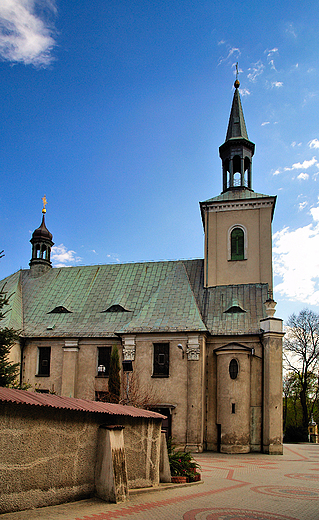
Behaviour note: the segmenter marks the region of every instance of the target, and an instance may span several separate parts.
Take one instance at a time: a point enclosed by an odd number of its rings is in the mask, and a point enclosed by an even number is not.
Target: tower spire
[[[52,240],[53,236],[47,228],[45,224],[45,220],[46,208],[47,200],[45,194],[42,200],[43,204],[42,215],[42,221],[40,227],[33,232],[32,237],[30,241],[32,245],[32,257],[29,263],[30,267],[33,271],[34,276],[39,276],[49,268],[53,267],[50,260],[51,247],[55,244]]]
[[[254,154],[255,145],[249,140],[244,117],[239,90],[240,83],[238,79],[238,64],[236,64],[236,79],[234,83],[235,90],[230,115],[225,142],[219,147],[220,156],[222,160],[223,170],[223,191],[234,189],[239,189],[248,188],[252,191],[252,157]]]

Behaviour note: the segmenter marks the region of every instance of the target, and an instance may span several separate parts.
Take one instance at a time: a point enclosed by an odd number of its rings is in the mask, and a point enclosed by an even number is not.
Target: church
[[[20,342],[13,350],[13,359],[21,363],[20,379],[34,390],[70,397],[98,400],[107,395],[110,356],[112,347],[117,346],[123,363],[122,379],[127,392],[133,383],[148,395],[150,408],[165,415],[164,427],[175,443],[188,450],[198,452],[206,450],[234,453],[260,452],[274,454],[282,454],[282,320],[275,317],[272,274],[272,221],[277,197],[255,192],[252,187],[252,162],[255,145],[249,140],[240,99],[239,82],[236,78],[233,99],[225,142],[219,148],[222,165],[222,193],[199,203],[205,238],[203,259],[52,268],[50,259],[53,237],[46,225],[44,206],[41,226],[33,232],[31,240],[32,252],[29,269],[21,270],[3,280],[6,293],[11,296],[5,325],[20,330]]]

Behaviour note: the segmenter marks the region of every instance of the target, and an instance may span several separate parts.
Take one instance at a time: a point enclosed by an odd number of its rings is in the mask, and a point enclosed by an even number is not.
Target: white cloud
[[[303,163],[298,162],[293,164],[291,169],[307,169],[312,166],[317,164],[317,160],[316,157],[311,158],[313,159],[306,161],[308,160],[303,161]]]
[[[298,143],[294,141],[294,142],[291,143],[291,147],[295,147],[296,146],[300,147],[302,144],[301,142]]]
[[[311,148],[315,148],[315,149],[319,148],[319,140],[316,138],[312,140],[308,143],[309,148],[310,147]]]
[[[278,169],[274,171],[273,174],[274,175],[279,175],[281,173],[279,169]]]
[[[250,91],[246,88],[242,88],[244,89],[239,89],[240,93],[242,97],[249,95],[250,95]]]
[[[286,30],[286,34],[293,36],[295,39],[297,36],[297,34],[294,26],[293,23],[287,23]]]
[[[260,59],[259,61],[255,63],[252,67],[248,69],[250,71],[247,77],[250,81],[255,82],[257,77],[262,74],[264,70],[264,66]]]
[[[52,247],[51,252],[51,259],[54,267],[66,267],[72,265],[81,261],[81,258],[76,255],[75,251],[71,250],[67,250],[67,248],[62,244]]]
[[[120,259],[119,259],[117,254],[107,254],[107,258],[113,262],[120,262]]]
[[[277,71],[277,70],[274,64],[274,60],[270,60],[269,63],[271,67],[271,69]]]
[[[306,173],[302,173],[304,172],[300,173],[297,177],[297,179],[302,180],[307,180],[309,179],[309,175]]]
[[[307,203],[309,202],[305,201],[300,203],[299,204],[298,210],[301,211],[309,204]]]
[[[319,166],[319,164],[315,156],[310,160],[305,160],[301,163],[302,162],[295,163],[291,166],[293,167],[284,167],[284,171],[291,171],[295,169],[307,169],[314,165]]]
[[[274,234],[273,238],[274,268],[274,274],[278,276],[281,280],[274,290],[282,296],[294,301],[298,301],[312,305],[319,305],[319,206],[310,210],[313,220],[312,224],[292,230],[286,227]]]
[[[240,56],[241,52],[238,48],[234,48],[234,47],[230,49],[226,58],[220,58],[218,64],[219,65],[224,62],[228,60],[231,56],[238,58],[236,57]]]
[[[310,212],[314,221],[319,222],[319,206],[316,207],[311,209]]]
[[[264,126],[270,124],[270,122],[268,121],[266,121],[262,123],[261,126]]]
[[[283,86],[283,82],[277,81],[273,81],[275,82],[271,82],[271,88],[275,88],[273,87],[279,88]]]
[[[53,58],[51,52],[56,43],[54,39],[54,28],[50,21],[51,17],[56,13],[55,0],[0,0],[0,56],[3,60],[13,62],[20,62],[26,65],[32,64],[37,67],[44,67],[50,64]]]
[[[266,49],[264,52],[264,54],[267,54],[267,57],[270,57],[277,53],[278,53],[278,48],[274,47],[276,48],[274,48],[270,50]]]

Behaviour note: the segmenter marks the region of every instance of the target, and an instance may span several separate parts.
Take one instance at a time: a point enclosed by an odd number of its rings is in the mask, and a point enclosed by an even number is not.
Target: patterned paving
[[[266,494],[283,498],[303,499],[308,499],[306,500],[313,499],[319,499],[319,491],[306,488],[298,488],[283,486],[259,486],[257,487],[252,487],[251,490],[260,493]]]
[[[244,510],[224,508],[222,509],[210,509],[196,509],[188,512],[183,515],[183,520],[296,520],[294,518],[275,514],[271,514],[259,511]]]
[[[286,477],[295,479],[306,480],[315,481],[319,481],[319,474],[310,474],[297,473],[293,474],[288,474],[284,476]],[[315,469],[315,471],[319,471],[319,469]]]
[[[195,455],[202,469],[203,483],[187,486],[162,485],[156,492],[145,490],[141,493],[132,493],[125,503],[109,504],[97,499],[89,499],[77,502],[38,509],[0,515],[2,520],[142,520],[319,520],[319,464],[317,458],[319,454],[319,445],[311,445],[284,445],[284,456],[271,456],[260,454],[230,455],[211,453],[206,453]]]

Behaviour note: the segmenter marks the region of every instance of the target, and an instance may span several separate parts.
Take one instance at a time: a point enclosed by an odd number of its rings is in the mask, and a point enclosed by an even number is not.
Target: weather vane
[[[42,212],[44,215],[46,212],[46,211],[45,207],[47,203],[46,195],[44,195],[44,197],[42,199],[43,203],[43,207]]]
[[[236,79],[234,83],[234,87],[237,89],[239,88],[240,84],[239,80],[238,79],[239,70],[238,69],[238,61],[236,64]]]

